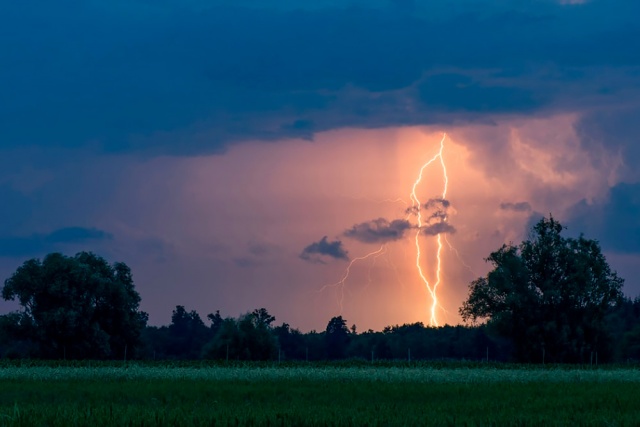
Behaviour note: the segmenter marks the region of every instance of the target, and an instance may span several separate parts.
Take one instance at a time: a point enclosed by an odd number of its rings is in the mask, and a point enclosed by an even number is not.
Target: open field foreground
[[[495,425],[540,425],[631,426],[640,424],[640,369],[577,369],[507,368],[359,367],[298,367],[166,367],[130,365],[126,367],[65,367],[43,366],[7,366],[0,368],[0,426],[80,426],[155,426],[192,425],[247,426],[310,425],[314,426]]]

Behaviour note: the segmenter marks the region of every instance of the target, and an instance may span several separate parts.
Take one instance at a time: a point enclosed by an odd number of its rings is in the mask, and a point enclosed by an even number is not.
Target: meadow
[[[217,365],[180,363],[176,364],[50,363],[0,363],[0,426],[192,426],[278,426],[299,425],[322,426],[407,426],[411,425],[522,426],[574,425],[593,426],[631,426],[640,424],[640,369],[625,367],[594,368],[590,367],[536,367],[519,365],[415,364],[280,364]]]

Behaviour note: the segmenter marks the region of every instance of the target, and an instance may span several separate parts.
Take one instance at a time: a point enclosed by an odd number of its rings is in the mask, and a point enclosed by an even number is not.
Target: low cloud
[[[513,203],[509,202],[505,202],[500,204],[500,209],[503,210],[517,212],[530,212],[533,210],[532,209],[531,205],[527,202],[519,202]]]
[[[421,205],[421,209],[431,210],[435,210],[436,214],[433,213],[428,216],[432,217],[443,214],[437,214],[438,212],[446,214],[447,209],[449,208],[451,204],[449,200],[441,198],[435,198],[427,200],[427,202]],[[405,212],[406,214],[417,215],[419,210],[417,206],[413,206],[406,209]]]
[[[438,222],[424,226],[421,229],[422,234],[433,236],[441,234],[452,234],[456,232],[455,227],[448,223],[443,221]]]
[[[384,243],[399,240],[403,238],[406,231],[414,227],[408,221],[400,219],[397,219],[390,222],[382,217],[371,221],[356,224],[344,232],[344,236],[357,240],[364,243]]]
[[[326,235],[323,238],[316,242],[314,242],[304,248],[299,257],[306,261],[317,263],[324,263],[323,257],[328,257],[340,260],[348,260],[348,254],[340,240],[332,241],[328,241]]]
[[[246,253],[242,256],[233,259],[233,262],[239,267],[250,267],[260,265],[270,261],[273,257],[276,254],[280,251],[278,246],[267,243],[259,243],[255,242],[248,245]]]
[[[88,240],[108,240],[113,237],[110,233],[96,228],[70,227],[66,227],[54,231],[45,237],[45,241],[56,243],[76,243]]]
[[[66,227],[54,231],[48,234],[35,234],[27,236],[0,236],[0,256],[7,257],[14,257],[42,255],[59,249],[60,244],[74,244],[83,243],[89,241],[98,241],[111,240],[113,237],[111,233],[95,228],[73,227]]]
[[[432,236],[448,233],[448,234],[452,234],[456,232],[456,230],[454,226],[447,222],[448,216],[448,209],[451,205],[449,200],[442,198],[434,198],[427,201],[422,207],[430,212],[425,217],[425,223],[421,228],[421,233],[425,235]]]
[[[434,198],[429,200],[424,204],[424,208],[427,209],[435,208],[440,207],[444,209],[447,209],[450,205],[451,204],[449,200],[441,198]]]

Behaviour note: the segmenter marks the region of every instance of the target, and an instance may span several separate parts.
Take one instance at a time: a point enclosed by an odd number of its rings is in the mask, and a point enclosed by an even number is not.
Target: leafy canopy
[[[18,300],[23,311],[7,315],[2,324],[13,333],[15,339],[31,343],[31,355],[39,357],[97,358],[122,357],[128,349],[130,357],[139,343],[140,333],[146,324],[147,314],[138,310],[141,296],[135,290],[130,268],[124,263],[109,264],[106,260],[92,253],[81,252],[72,257],[56,253],[49,254],[43,260],[29,259],[6,280],[2,289],[2,297],[6,300]]]
[[[585,362],[593,352],[603,348],[607,338],[603,326],[603,319],[609,308],[617,304],[622,298],[623,279],[610,269],[597,241],[584,238],[566,238],[561,235],[563,226],[551,216],[542,219],[532,228],[530,238],[517,246],[504,245],[485,260],[494,266],[487,275],[470,282],[468,298],[459,310],[463,320],[472,322],[485,321],[500,335],[512,340],[516,360],[528,361]]]

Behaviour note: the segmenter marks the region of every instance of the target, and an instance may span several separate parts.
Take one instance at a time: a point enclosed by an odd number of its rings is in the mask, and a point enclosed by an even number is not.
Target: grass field
[[[316,426],[491,425],[539,425],[640,426],[640,369],[603,369],[457,366],[299,366],[276,367],[267,365],[222,367],[193,365],[161,366],[133,365],[63,366],[35,364],[31,366],[9,365],[0,367],[0,426],[76,426],[80,425],[103,426],[192,426],[263,426],[308,425]]]

